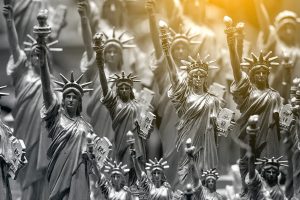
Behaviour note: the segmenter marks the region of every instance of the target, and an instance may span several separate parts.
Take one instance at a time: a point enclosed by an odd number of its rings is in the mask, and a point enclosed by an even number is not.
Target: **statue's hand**
[[[146,0],[145,5],[145,7],[149,14],[150,14],[154,13],[155,5],[155,0]]]
[[[43,64],[44,64],[46,56],[46,51],[47,53],[46,47],[42,45],[38,45],[35,49],[34,52],[38,58],[38,62],[41,67]]]
[[[81,17],[86,17],[88,16],[90,11],[89,10],[89,4],[87,0],[79,0],[77,3],[77,8],[79,13]]]
[[[3,14],[6,20],[13,20],[13,9],[11,5],[4,5],[3,8]]]
[[[186,142],[185,152],[187,155],[189,159],[189,160],[193,160],[194,158],[195,150],[195,146],[192,145],[192,140],[189,138]]]

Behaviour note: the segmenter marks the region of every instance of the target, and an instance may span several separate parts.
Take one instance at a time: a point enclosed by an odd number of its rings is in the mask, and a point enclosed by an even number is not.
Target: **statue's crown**
[[[72,71],[71,74],[70,80],[65,77],[64,75],[60,74],[61,79],[62,77],[63,82],[55,81],[54,82],[61,87],[54,90],[59,91],[64,93],[64,92],[70,89],[74,89],[80,93],[82,97],[84,93],[89,92],[94,90],[89,88],[84,88],[86,87],[92,83],[93,82],[80,83],[83,77],[83,73],[77,80],[74,79],[74,75]]]
[[[259,56],[256,56],[253,52],[251,53],[252,57],[253,58],[244,58],[244,59],[246,62],[240,64],[243,66],[247,68],[248,68],[250,73],[258,69],[262,68],[268,70],[266,71],[270,71],[272,67],[277,66],[279,66],[279,63],[275,61],[278,57],[277,56],[271,57],[272,51],[268,52],[265,56],[261,50]]]
[[[168,166],[167,161],[164,161],[162,157],[159,161],[156,157],[154,160],[149,159],[149,161],[150,162],[146,163],[146,168],[144,169],[151,171],[151,172],[155,170],[164,171],[164,169],[168,169],[169,168],[169,164]]]
[[[123,165],[122,162],[118,163],[117,161],[113,161],[109,159],[107,160],[106,160],[104,168],[104,172],[108,173],[109,174],[114,174],[116,173],[124,176],[126,176],[124,175],[130,171],[127,167],[127,165]]]
[[[208,75],[208,71],[212,69],[216,69],[219,67],[209,65],[213,63],[216,61],[208,61],[209,55],[208,55],[203,59],[202,60],[199,54],[197,54],[197,58],[195,59],[190,56],[188,57],[188,61],[186,60],[181,60],[181,63],[184,65],[180,67],[180,68],[187,71],[189,73],[195,70],[199,70]]]
[[[209,178],[212,178],[216,180],[219,178],[219,175],[215,168],[211,169],[210,169],[203,172],[202,176],[205,180]]]
[[[120,75],[116,74],[115,74],[112,76],[111,76],[109,81],[111,82],[115,82],[117,87],[118,86],[123,84],[130,85],[128,86],[132,87],[134,82],[140,82],[140,80],[136,80],[137,76],[133,76],[132,73],[131,73],[127,75],[126,76],[124,70]]]
[[[264,165],[262,166],[270,165],[277,166],[275,167],[286,166],[287,168],[288,164],[287,166],[288,161],[282,160],[280,160],[284,157],[282,155],[281,157],[275,158],[276,157],[268,158],[264,157],[263,159],[259,158],[255,159],[258,160],[254,163],[257,165]]]

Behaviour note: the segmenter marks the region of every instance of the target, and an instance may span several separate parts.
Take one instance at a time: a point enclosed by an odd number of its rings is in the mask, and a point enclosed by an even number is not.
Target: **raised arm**
[[[238,82],[241,80],[242,74],[240,63],[240,61],[236,48],[236,40],[235,35],[236,29],[233,25],[232,19],[225,15],[224,20],[226,27],[225,32],[227,36],[227,42],[229,50],[231,63],[232,68],[235,81]]]
[[[148,11],[149,21],[150,31],[152,40],[154,47],[156,59],[159,59],[162,55],[162,49],[160,45],[159,32],[157,24],[157,20],[155,12],[155,0],[146,0],[145,6],[147,11]]]
[[[81,21],[81,28],[82,38],[84,43],[85,49],[87,53],[88,60],[90,60],[93,58],[94,50],[93,52],[92,41],[92,33],[88,16],[88,10],[89,4],[87,0],[82,0],[84,1],[79,1],[77,4],[77,6]]]
[[[198,187],[200,183],[200,179],[196,166],[194,159],[195,148],[196,147],[192,146],[192,142],[190,138],[186,141],[186,144],[185,151],[189,159],[189,161],[191,172],[192,174],[194,187]]]
[[[19,45],[18,36],[16,30],[15,23],[13,17],[13,8],[10,0],[7,5],[6,3],[3,8],[3,14],[5,18],[7,27],[7,30],[8,40],[10,48],[14,61],[15,62],[17,62],[20,56],[21,52],[21,50]],[[6,2],[5,0],[4,2]]]
[[[263,32],[263,40],[266,41],[267,41],[268,38],[270,33],[270,25],[271,25],[268,13],[265,6],[264,5],[262,1],[263,0],[254,0],[255,5],[257,14],[258,20],[260,27],[260,28]]]
[[[96,53],[96,60],[99,71],[99,77],[103,94],[104,98],[106,96],[109,90],[109,89],[106,76],[104,70],[104,50],[103,35],[99,33],[96,33],[94,37],[94,43],[93,47]]]
[[[169,77],[172,84],[172,85],[176,85],[179,81],[177,74],[177,70],[173,60],[171,56],[169,51],[170,47],[168,39],[168,30],[167,25],[165,22],[161,21],[160,20],[159,24],[161,35],[161,42],[162,48],[166,57],[167,60]]]

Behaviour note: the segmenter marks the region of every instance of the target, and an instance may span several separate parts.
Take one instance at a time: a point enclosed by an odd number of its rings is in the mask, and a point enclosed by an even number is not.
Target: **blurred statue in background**
[[[19,171],[27,162],[25,155],[25,145],[23,140],[19,140],[13,136],[12,129],[5,125],[0,118],[0,200],[12,200],[12,196],[9,181],[9,177],[16,179]],[[7,93],[0,92],[0,98],[4,96],[8,96]],[[0,86],[1,91],[6,86]]]
[[[6,21],[9,45],[12,54],[7,65],[7,74],[11,77],[14,88],[15,88],[16,104],[12,112],[14,119],[14,136],[23,140],[27,148],[28,165],[22,171],[18,177],[21,185],[22,193],[22,200],[38,200],[48,198],[48,189],[45,175],[48,162],[46,154],[46,150],[50,143],[49,139],[47,138],[46,131],[42,124],[40,116],[40,110],[43,104],[42,89],[38,59],[38,56],[35,51],[38,41],[29,35],[31,42],[25,42],[26,47],[23,51],[20,47],[15,25],[12,5],[9,0],[4,6],[3,13]],[[43,31],[44,27],[52,29],[48,26],[47,21],[35,26],[34,31]],[[47,43],[51,52],[53,50],[58,51],[62,49],[52,48],[50,43]],[[37,17],[43,17],[47,18],[47,11]],[[28,52],[27,56],[24,51]],[[49,58],[46,62],[50,62]]]
[[[275,55],[279,56],[281,63],[286,55],[289,57],[292,62],[291,71],[291,76],[289,80],[284,80],[286,79],[283,75],[285,70],[285,66],[280,66],[276,68],[272,69],[270,79],[270,86],[279,91],[284,98],[288,99],[288,94],[284,91],[288,91],[291,85],[292,79],[300,74],[300,51],[299,42],[297,36],[297,30],[299,26],[300,19],[295,12],[287,10],[282,11],[276,16],[275,21],[273,26],[270,21],[269,15],[264,4],[262,0],[254,0],[256,8],[259,24],[260,24],[261,32],[258,38],[258,47],[266,52],[272,51]],[[289,84],[286,88],[285,83]]]
[[[270,71],[273,66],[278,66],[279,64],[275,61],[277,57],[271,57],[271,52],[265,54],[262,52],[257,56],[252,53],[252,59],[248,58],[245,58],[246,62],[241,64],[237,52],[235,32],[236,30],[231,19],[225,16],[224,20],[226,25],[225,33],[227,34],[227,41],[229,49],[231,61],[231,66],[233,71],[234,79],[230,89],[241,113],[241,117],[237,121],[237,125],[233,132],[242,141],[246,144],[246,135],[247,121],[251,115],[255,114],[259,115],[259,120],[258,124],[259,130],[255,146],[257,157],[274,157],[279,156],[280,144],[279,112],[282,104],[280,94],[275,90],[270,87],[268,82]],[[246,152],[246,148],[241,148],[240,157],[240,168],[242,179],[243,181],[247,172]],[[242,71],[241,66],[247,66],[248,74]],[[244,189],[246,189],[244,181]]]

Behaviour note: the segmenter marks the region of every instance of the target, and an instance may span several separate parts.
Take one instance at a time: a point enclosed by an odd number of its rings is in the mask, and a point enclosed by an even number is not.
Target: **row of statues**
[[[63,50],[54,46],[61,30],[65,24],[61,16],[53,37],[51,27],[48,22],[49,10],[41,9],[37,16],[37,22],[32,31],[33,35],[28,34],[29,42],[24,42],[25,49],[20,44],[14,19],[13,1],[5,0],[3,13],[6,20],[8,40],[11,52],[6,70],[15,89],[16,103],[12,113],[14,120],[13,130],[1,121],[0,126],[1,139],[0,144],[0,197],[6,200],[12,199],[8,178],[18,178],[22,191],[22,200],[80,200],[101,199],[118,200],[141,199],[161,200],[190,199],[211,200],[224,198],[217,190],[218,172],[220,153],[218,149],[220,135],[231,139],[240,149],[239,167],[242,191],[231,199],[300,199],[300,167],[298,163],[299,153],[300,80],[291,76],[292,72],[297,76],[297,69],[290,68],[296,61],[297,56],[291,41],[282,42],[268,22],[263,15],[265,11],[263,5],[257,0],[257,10],[261,10],[261,20],[264,46],[258,55],[251,53],[251,57],[242,62],[244,41],[244,23],[236,23],[229,17],[224,17],[225,33],[228,49],[228,55],[233,77],[230,90],[240,116],[236,117],[233,108],[227,105],[224,99],[225,88],[213,82],[219,67],[209,58],[214,56],[213,43],[205,32],[194,33],[190,30],[184,31],[185,25],[184,20],[177,33],[163,20],[158,21],[155,14],[155,0],[146,0],[145,6],[149,16],[149,24],[154,50],[151,59],[153,83],[147,75],[151,70],[144,66],[143,57],[127,32],[114,27],[108,32],[103,31],[91,0],[78,0],[77,6],[80,17],[80,30],[85,48],[80,65],[81,75],[76,77],[72,71],[69,78],[60,73],[61,82],[53,76],[53,53]],[[292,23],[298,18],[290,12],[278,17],[276,24],[278,33]],[[282,167],[286,167],[286,186],[284,191],[279,184],[279,177]],[[281,61],[276,55],[280,55],[280,50],[286,53]],[[270,49],[273,44],[277,45],[274,54]],[[83,112],[87,113],[91,120],[84,118]],[[276,83],[285,83],[276,88]],[[86,104],[84,94],[89,100]],[[0,93],[0,97],[8,95]]]

